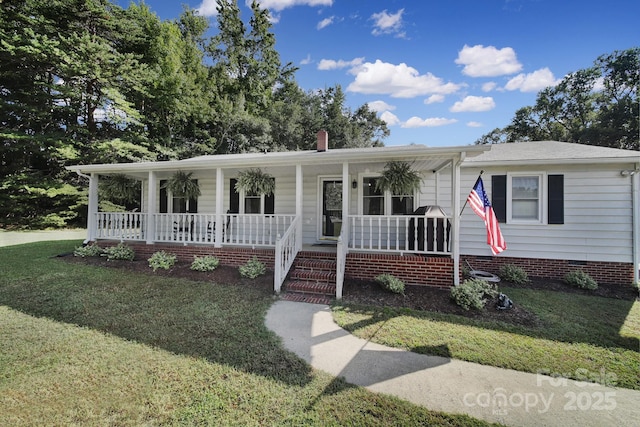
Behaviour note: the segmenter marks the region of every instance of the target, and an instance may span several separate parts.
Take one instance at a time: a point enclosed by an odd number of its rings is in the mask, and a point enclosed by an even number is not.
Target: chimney
[[[317,151],[320,152],[324,152],[328,150],[328,133],[324,130],[319,130],[317,134]]]

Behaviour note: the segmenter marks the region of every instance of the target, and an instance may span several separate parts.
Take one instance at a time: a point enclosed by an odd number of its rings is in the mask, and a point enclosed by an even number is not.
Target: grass
[[[253,288],[182,280],[64,262],[51,256],[72,251],[77,241],[39,243],[0,248],[0,408],[0,425],[108,425],[129,426],[154,425],[402,425],[480,426],[487,424],[466,416],[437,413],[395,398],[372,393],[310,368],[305,362],[283,349],[278,338],[264,326],[264,315],[273,300],[271,294]]]
[[[518,288],[503,288],[504,292],[516,303],[539,316],[540,326],[527,327],[496,321],[476,320],[457,315],[401,309],[339,305],[333,307],[334,317],[339,325],[357,336],[382,344],[406,349],[420,353],[432,354],[533,373],[542,372],[580,380],[591,379],[630,389],[640,389],[640,302]]]

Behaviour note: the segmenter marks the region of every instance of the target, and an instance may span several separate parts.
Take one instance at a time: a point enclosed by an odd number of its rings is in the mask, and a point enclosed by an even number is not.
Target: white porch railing
[[[96,215],[96,224],[95,237],[99,239],[136,240],[145,240],[145,234],[146,214],[138,212],[98,212]]]
[[[421,253],[439,255],[451,255],[451,241],[449,218],[440,217],[434,218],[421,215],[367,216],[349,216],[349,228],[350,236],[348,248],[354,250],[365,251],[411,253]]]
[[[295,219],[295,215],[267,215],[245,214],[225,214],[225,234],[224,243],[243,246],[275,246],[278,235],[282,236],[289,230]]]
[[[159,242],[179,242],[184,244],[191,243],[215,243],[216,214],[210,214],[172,213],[157,213],[153,214],[155,227],[154,241]]]
[[[282,236],[277,238],[275,249],[274,276],[274,291],[279,294],[283,283],[298,253],[302,249],[302,244],[297,237],[296,229],[300,220],[299,218],[295,218]]]

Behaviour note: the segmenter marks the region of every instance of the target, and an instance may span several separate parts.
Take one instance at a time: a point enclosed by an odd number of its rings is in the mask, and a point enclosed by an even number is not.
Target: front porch
[[[329,261],[330,272],[325,271],[305,277],[306,282],[324,282],[328,276],[332,279],[327,283],[338,300],[342,295],[342,287],[345,277],[370,280],[383,273],[393,274],[409,284],[425,284],[435,286],[450,286],[454,281],[453,260],[451,256],[450,220],[447,216],[429,217],[422,215],[367,216],[355,215],[342,219],[348,225],[342,228],[338,238],[334,240],[325,240],[315,245],[304,245],[296,239],[301,221],[295,215],[215,214],[171,214],[128,212],[98,212],[94,222],[96,229],[88,231],[98,240],[115,240],[135,245],[137,253],[149,256],[154,252],[164,250],[175,253],[186,261],[196,255],[215,255],[228,265],[240,265],[255,255],[274,270],[274,291],[279,293],[292,267],[302,265],[297,259],[321,258]],[[291,275],[296,285],[299,278],[295,272]],[[302,292],[309,288],[307,283],[300,288]],[[218,224],[222,224],[222,230],[218,231]]]

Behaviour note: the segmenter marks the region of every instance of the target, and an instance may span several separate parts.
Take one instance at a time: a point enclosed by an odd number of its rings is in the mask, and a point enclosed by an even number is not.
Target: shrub
[[[575,286],[582,289],[594,290],[598,288],[598,283],[587,273],[580,269],[568,272],[564,277],[565,283]]]
[[[149,266],[155,271],[160,268],[167,270],[174,266],[177,261],[177,255],[163,251],[158,251],[153,254],[148,260]]]
[[[403,281],[390,274],[381,274],[376,277],[375,280],[378,283],[385,289],[394,293],[400,294],[404,295],[405,285]]]
[[[191,270],[203,272],[212,271],[216,269],[219,265],[219,259],[213,256],[206,255],[208,256],[198,257],[194,255],[194,259],[191,265]]]
[[[261,262],[255,256],[245,264],[239,267],[239,271],[241,276],[253,279],[266,273],[266,269],[265,264]]]
[[[470,279],[457,286],[451,287],[451,297],[457,305],[461,306],[463,309],[468,310],[471,308],[479,310],[483,309],[487,301],[486,297],[495,298],[498,293],[497,289],[491,284],[485,281],[478,279]]]
[[[77,247],[74,251],[74,256],[79,257],[95,257],[99,256],[103,253],[103,249],[97,245],[93,244]]]
[[[133,261],[135,257],[135,253],[133,249],[123,243],[121,243],[116,246],[109,247],[104,249],[102,256],[106,256],[108,260],[124,260]]]
[[[518,285],[524,284],[529,281],[528,276],[525,270],[515,265],[511,264],[505,264],[500,267],[498,275],[501,279],[512,283]]]

